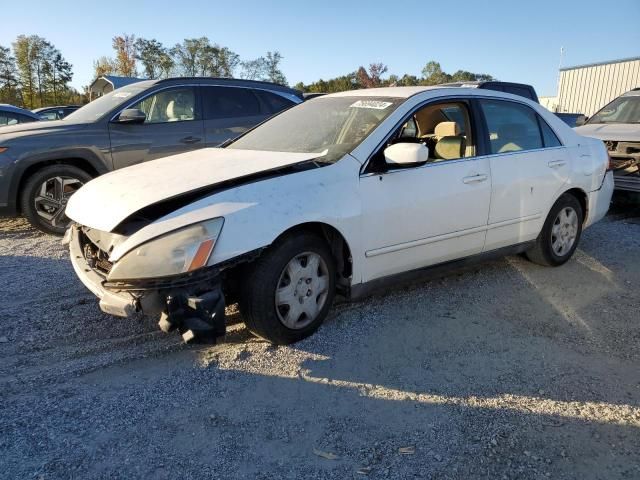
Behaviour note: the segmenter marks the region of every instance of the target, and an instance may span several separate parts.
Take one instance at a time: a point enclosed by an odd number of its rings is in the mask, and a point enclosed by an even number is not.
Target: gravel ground
[[[631,209],[613,214],[586,231],[573,261],[558,269],[538,267],[519,257],[510,257],[361,302],[336,306],[325,325],[315,336],[293,346],[276,348],[249,336],[236,312],[229,310],[233,323],[224,345],[184,346],[177,335],[161,335],[152,319],[125,320],[101,314],[94,298],[75,278],[60,240],[36,233],[23,220],[0,220],[0,306],[0,478],[178,478],[337,479],[360,478],[603,478],[640,478],[640,322],[638,292],[640,276],[640,211]]]

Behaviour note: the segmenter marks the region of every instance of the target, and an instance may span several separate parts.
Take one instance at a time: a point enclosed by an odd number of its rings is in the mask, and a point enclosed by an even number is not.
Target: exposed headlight
[[[126,254],[114,264],[108,276],[108,281],[163,277],[193,271],[206,265],[224,223],[224,219],[220,217],[208,221],[196,224],[174,231],[143,244]]]

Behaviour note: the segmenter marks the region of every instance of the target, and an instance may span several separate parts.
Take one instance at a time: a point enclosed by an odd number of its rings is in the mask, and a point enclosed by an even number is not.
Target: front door
[[[175,87],[161,90],[128,107],[140,109],[146,116],[144,123],[134,124],[121,124],[114,122],[109,123],[109,130],[114,168],[121,168],[145,161],[185,152],[204,147],[204,139],[203,122],[199,113],[196,89],[192,87]]]
[[[428,105],[417,110],[400,130],[391,137],[391,144],[400,141],[420,141],[428,145],[430,153],[428,162],[420,166],[384,171],[382,152],[377,152],[371,160],[379,165],[368,169],[360,178],[363,217],[362,231],[365,254],[363,281],[412,270],[481,252],[484,244],[491,191],[489,162],[487,158],[475,156],[475,129],[472,123],[468,103],[458,100]]]

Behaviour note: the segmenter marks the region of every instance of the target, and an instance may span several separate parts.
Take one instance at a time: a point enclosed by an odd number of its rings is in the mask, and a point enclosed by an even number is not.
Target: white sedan
[[[125,317],[138,312],[160,316],[159,326],[166,331],[178,329],[186,340],[216,338],[225,332],[225,304],[237,303],[248,328],[255,334],[279,345],[294,342],[312,334],[326,317],[336,294],[355,299],[391,282],[405,281],[440,268],[500,254],[523,252],[535,263],[556,267],[568,261],[577,247],[583,229],[604,217],[608,209],[614,184],[603,142],[578,135],[555,116],[537,104],[517,96],[487,90],[428,87],[398,87],[345,92],[319,97],[287,110],[223,147],[201,150],[144,163],[103,175],[82,187],[69,201],[66,214],[75,222],[66,236],[76,274],[99,299],[102,311]]]

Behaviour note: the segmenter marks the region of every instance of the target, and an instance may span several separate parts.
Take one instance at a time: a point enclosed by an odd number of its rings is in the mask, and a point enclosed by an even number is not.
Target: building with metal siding
[[[582,113],[589,117],[615,98],[632,89],[640,86],[640,57],[576,66],[560,69],[559,87],[557,101],[557,112]]]

